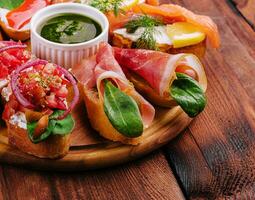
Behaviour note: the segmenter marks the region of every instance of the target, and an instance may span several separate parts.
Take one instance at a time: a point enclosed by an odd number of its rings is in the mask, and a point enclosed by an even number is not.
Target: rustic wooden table
[[[194,120],[190,126],[173,141],[163,148],[137,161],[115,167],[99,170],[73,173],[41,172],[18,168],[2,164],[0,168],[0,199],[134,199],[170,199],[177,200],[186,198],[191,199],[255,199],[255,100],[255,0],[172,0],[171,2],[184,6],[195,12],[211,16],[219,26],[222,42],[220,50],[209,49],[204,61],[209,83],[207,95],[208,103],[206,110]]]

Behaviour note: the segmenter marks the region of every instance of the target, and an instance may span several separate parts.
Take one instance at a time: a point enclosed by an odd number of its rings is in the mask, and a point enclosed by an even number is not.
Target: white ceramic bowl
[[[99,43],[103,41],[108,42],[108,37],[109,23],[105,15],[96,9],[90,6],[85,5],[76,3],[65,3],[63,4],[58,4],[46,7],[39,11],[32,17],[31,24],[31,43],[32,53],[38,57],[42,59],[48,60],[59,65],[68,69],[73,67],[83,59],[89,57],[93,55],[98,51]],[[48,19],[63,13],[71,13],[84,15],[93,19],[101,25],[102,29],[102,33],[95,38],[86,42],[74,44],[62,44],[49,41],[40,36],[41,29],[44,22]]]

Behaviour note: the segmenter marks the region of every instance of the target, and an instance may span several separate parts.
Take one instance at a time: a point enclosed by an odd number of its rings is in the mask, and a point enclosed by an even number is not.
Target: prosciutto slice
[[[145,100],[138,92],[136,92],[133,86],[127,79],[121,68],[116,60],[115,60],[112,47],[106,43],[101,43],[99,50],[96,56],[92,57],[89,59],[85,60],[77,67],[73,69],[73,72],[81,83],[83,83],[87,90],[92,90],[96,87],[98,92],[99,100],[103,102],[104,95],[104,89],[103,80],[108,79],[114,81],[118,88],[125,92],[129,95],[133,97],[133,99],[137,102],[143,120],[144,128],[148,127],[153,120],[155,114],[155,110],[152,105]],[[86,73],[79,73],[79,70],[86,70]]]
[[[199,82],[204,90],[206,90],[206,84],[205,73],[203,68],[197,57],[191,54],[181,54],[171,55],[166,53],[155,51],[139,49],[128,49],[114,48],[115,58],[124,70],[128,70],[135,73],[147,81],[148,84],[162,97],[169,97],[170,95],[169,89],[172,83],[176,78],[175,69],[179,66],[185,65],[190,67],[194,69],[197,73]]]

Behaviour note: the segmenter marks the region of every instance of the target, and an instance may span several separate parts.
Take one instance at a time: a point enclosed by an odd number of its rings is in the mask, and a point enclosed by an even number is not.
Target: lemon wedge
[[[174,49],[175,48],[179,48],[192,45],[197,44],[201,42],[205,39],[206,36],[205,33],[201,32],[199,29],[199,28],[192,24],[185,22],[177,22],[166,26],[168,27],[167,28],[167,33],[173,44]]]
[[[127,11],[129,10],[137,4],[139,3],[139,0],[125,0],[121,3],[120,7],[122,10]]]

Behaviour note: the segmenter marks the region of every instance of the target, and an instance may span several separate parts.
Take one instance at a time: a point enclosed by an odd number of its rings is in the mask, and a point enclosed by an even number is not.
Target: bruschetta
[[[67,154],[69,147],[69,143],[70,134],[75,126],[75,122],[70,113],[78,101],[79,95],[78,87],[76,81],[68,71],[61,67],[44,60],[35,59],[22,65],[12,72],[10,84],[11,89],[11,93],[8,100],[5,105],[2,117],[5,121],[7,125],[9,144],[26,153],[42,158],[57,158],[62,157]],[[70,101],[70,94],[73,94]]]

